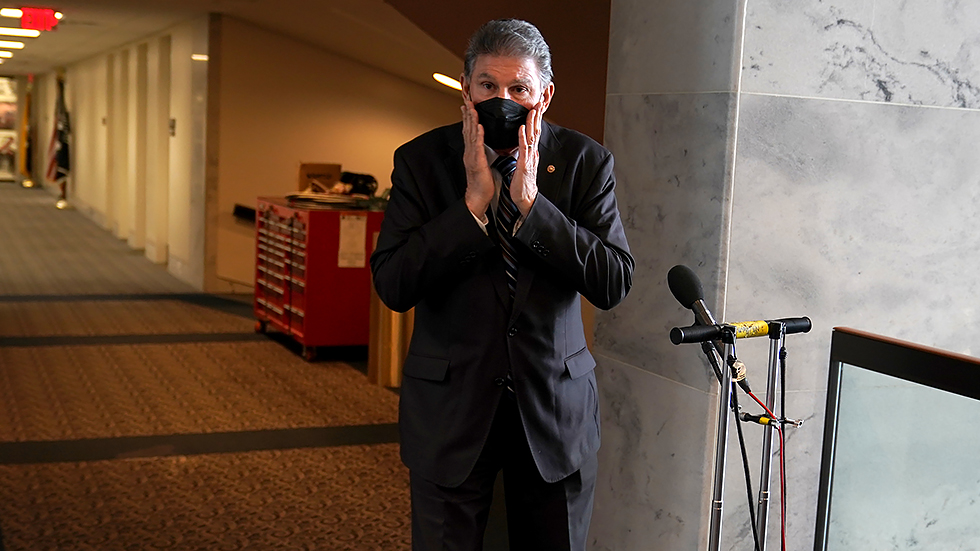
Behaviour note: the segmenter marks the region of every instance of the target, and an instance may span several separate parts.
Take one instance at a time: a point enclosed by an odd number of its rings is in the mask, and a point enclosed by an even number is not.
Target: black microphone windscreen
[[[703,289],[700,281],[696,274],[689,267],[682,265],[677,265],[669,270],[667,279],[669,288],[674,296],[682,306],[690,309],[697,300],[703,300],[704,296]]]

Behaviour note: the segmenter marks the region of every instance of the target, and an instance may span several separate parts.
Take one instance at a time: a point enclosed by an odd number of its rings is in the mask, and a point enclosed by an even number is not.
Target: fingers
[[[524,150],[529,152],[537,150],[538,143],[541,133],[542,123],[543,105],[540,101],[530,111],[525,124],[521,128],[519,134],[519,139],[520,145]]]
[[[471,101],[464,99],[464,105],[460,107],[462,118],[464,140],[467,146],[482,146],[483,142],[483,129],[479,122],[478,116]]]

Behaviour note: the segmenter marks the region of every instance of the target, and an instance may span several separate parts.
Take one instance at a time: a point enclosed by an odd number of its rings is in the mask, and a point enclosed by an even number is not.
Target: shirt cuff
[[[518,231],[524,222],[526,218],[525,216],[521,216],[515,221],[514,228],[512,235],[512,236],[516,236],[517,231]]]
[[[486,228],[488,224],[488,221],[484,221],[479,218],[474,214],[470,212],[474,219],[479,225],[481,229],[484,233],[485,235],[489,235]],[[486,215],[484,215],[484,218],[486,218]]]

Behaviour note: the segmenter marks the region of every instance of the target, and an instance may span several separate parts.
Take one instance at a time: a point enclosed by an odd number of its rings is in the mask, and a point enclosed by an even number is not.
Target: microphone
[[[670,339],[673,344],[692,343],[708,341],[714,341],[721,338],[722,332],[727,328],[734,330],[736,338],[748,338],[768,335],[777,331],[777,324],[781,324],[785,329],[785,334],[804,333],[809,332],[812,327],[812,322],[807,316],[797,318],[783,318],[775,320],[762,320],[713,325],[697,325],[681,328],[675,327],[670,332]]]
[[[671,292],[681,305],[693,311],[695,316],[696,323],[705,326],[716,326],[717,324],[704,302],[704,294],[702,285],[697,275],[688,267],[684,265],[676,265],[668,271],[668,286]],[[735,380],[746,393],[752,393],[745,375],[744,364],[733,357],[728,357],[725,363],[735,369],[737,375]],[[712,342],[719,359],[724,353],[724,348],[721,342],[716,339]],[[705,353],[708,353],[709,349],[705,349]]]
[[[684,307],[693,310],[697,323],[703,325],[717,325],[715,320],[703,301],[704,295],[702,285],[698,277],[689,267],[682,265],[677,265],[669,270],[667,279],[669,288],[677,301]]]

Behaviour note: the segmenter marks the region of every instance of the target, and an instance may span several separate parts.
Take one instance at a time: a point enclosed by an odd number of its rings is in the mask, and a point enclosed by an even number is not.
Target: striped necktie
[[[512,199],[510,190],[511,180],[516,168],[516,159],[510,156],[499,156],[491,166],[501,174],[502,184],[498,199],[498,207],[496,211],[495,224],[502,250],[509,291],[512,300],[515,294],[517,275],[517,262],[513,240],[514,226],[520,215],[516,205]]]

